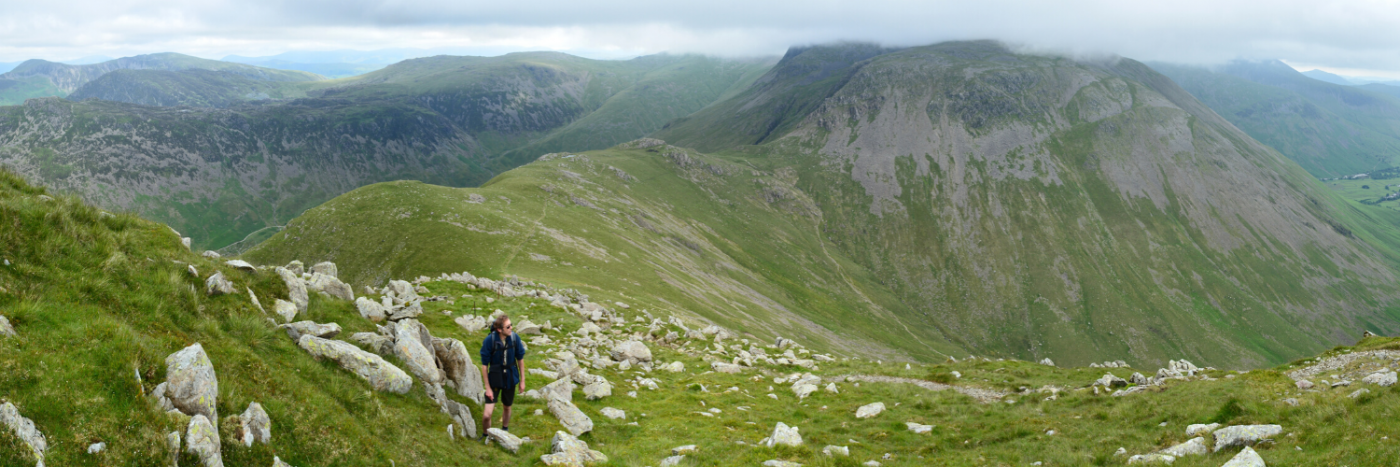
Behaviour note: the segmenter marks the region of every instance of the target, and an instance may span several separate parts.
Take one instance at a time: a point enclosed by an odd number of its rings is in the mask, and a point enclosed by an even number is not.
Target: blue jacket
[[[499,340],[497,332],[492,332],[484,339],[480,352],[481,364],[489,366],[494,361],[500,363],[503,357],[508,361],[506,371],[512,386],[518,385],[521,380],[518,361],[523,359],[526,353],[526,349],[518,334],[513,333],[505,346],[498,348],[492,344]]]

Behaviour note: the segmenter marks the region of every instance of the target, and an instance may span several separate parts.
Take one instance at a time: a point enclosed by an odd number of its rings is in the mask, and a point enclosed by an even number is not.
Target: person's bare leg
[[[502,426],[507,429],[509,428],[512,410],[512,406],[507,406],[503,408],[503,421]]]
[[[491,428],[491,422],[493,409],[495,404],[484,404],[483,409],[482,429],[482,433],[484,433]]]

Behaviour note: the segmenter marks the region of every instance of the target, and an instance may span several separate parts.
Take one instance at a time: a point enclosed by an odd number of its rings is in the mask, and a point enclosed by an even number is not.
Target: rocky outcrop
[[[321,273],[314,273],[307,283],[307,290],[314,292],[318,292],[328,296],[352,302],[355,298],[351,287],[334,276]]]
[[[437,361],[448,382],[454,387],[459,395],[470,399],[480,405],[484,399],[484,388],[479,367],[474,362],[463,343],[455,339],[447,338],[433,338],[433,348]]]
[[[547,404],[549,410],[569,432],[575,436],[579,436],[592,430],[594,425],[591,419],[580,410],[571,402],[559,400],[550,400]]]
[[[444,401],[441,407],[442,412],[446,413],[457,427],[460,427],[460,433],[465,437],[469,439],[475,439],[477,436],[477,421],[472,415],[470,408],[463,404],[449,399]]]
[[[210,296],[215,296],[236,293],[236,289],[231,281],[225,278],[222,272],[216,272],[207,279],[205,283],[206,287],[206,294]]]
[[[275,299],[274,306],[274,313],[282,318],[283,322],[290,322],[295,319],[298,313],[298,309],[295,304],[281,299]]]
[[[9,402],[4,402],[0,407],[0,424],[4,425],[18,438],[26,445],[41,467],[48,447],[46,437],[39,431],[31,420],[21,415],[16,406]]]
[[[444,381],[442,372],[438,367],[433,349],[432,339],[425,326],[415,320],[407,319],[386,326],[394,340],[394,349],[396,357],[405,364],[410,372],[423,381],[431,385],[441,385]]]
[[[498,428],[491,428],[487,430],[486,435],[490,441],[498,444],[501,448],[513,453],[517,453],[522,444],[522,440],[514,435],[508,432]]]
[[[196,414],[191,419],[184,437],[185,447],[185,452],[192,454],[199,458],[203,467],[222,467],[221,444],[218,432],[210,420],[202,414]]]
[[[779,421],[775,426],[774,430],[771,436],[761,441],[760,444],[770,448],[778,445],[793,446],[800,446],[804,443],[797,427],[791,427]]]
[[[254,442],[260,442],[266,444],[271,441],[271,420],[260,404],[251,401],[245,412],[238,416],[239,424],[236,431],[237,438],[247,447],[251,447]]]
[[[648,347],[640,341],[625,341],[614,346],[609,354],[613,360],[621,362],[625,361],[632,365],[638,365],[644,363],[650,363],[652,360],[652,355]]]
[[[1213,450],[1217,452],[1224,448],[1243,446],[1251,446],[1271,437],[1282,433],[1282,427],[1278,425],[1242,425],[1240,426],[1231,426],[1214,431],[1215,444]]]
[[[387,317],[387,311],[383,305],[365,297],[360,297],[355,300],[356,307],[359,313],[362,317],[373,322],[383,322]]]
[[[210,421],[218,420],[217,412],[218,382],[214,368],[201,344],[195,343],[167,357],[166,362],[167,369],[166,376],[167,380],[164,395],[176,409],[187,415],[203,415]]]
[[[289,290],[289,299],[296,307],[299,313],[306,311],[309,301],[309,297],[305,283],[299,275],[295,275],[288,269],[280,267],[274,270],[284,282]]]
[[[299,347],[316,357],[332,359],[339,363],[341,367],[354,373],[369,382],[372,388],[376,390],[404,394],[408,392],[412,386],[413,381],[405,372],[377,355],[364,351],[351,344],[335,340],[323,339],[308,335],[302,335],[297,343]]]
[[[542,463],[552,466],[581,466],[596,463],[608,462],[607,456],[598,451],[589,449],[588,445],[574,436],[561,431],[557,431],[551,442],[551,454],[547,454],[541,457]]]
[[[1267,467],[1261,456],[1254,450],[1250,447],[1246,446],[1235,456],[1221,467]]]
[[[284,329],[291,338],[295,341],[299,339],[301,335],[309,335],[326,339],[332,338],[338,335],[342,332],[342,328],[336,323],[317,323],[308,320],[280,325],[279,328]]]

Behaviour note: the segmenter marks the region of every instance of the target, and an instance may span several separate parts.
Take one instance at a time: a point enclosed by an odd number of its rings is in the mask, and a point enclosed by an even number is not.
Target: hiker
[[[483,342],[480,352],[482,377],[486,383],[483,416],[483,433],[491,427],[491,421],[494,405],[499,401],[504,407],[503,412],[502,429],[508,431],[511,418],[511,409],[517,390],[521,392],[526,390],[523,376],[525,372],[523,360],[526,349],[519,336],[513,332],[511,321],[508,316],[503,314],[492,323],[490,333]]]

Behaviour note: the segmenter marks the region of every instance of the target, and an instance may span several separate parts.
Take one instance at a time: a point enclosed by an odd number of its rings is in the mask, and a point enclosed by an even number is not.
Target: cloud
[[[229,54],[266,55],[295,50],[414,48],[451,48],[464,51],[563,50],[590,56],[625,56],[665,51],[733,55],[781,54],[789,45],[851,40],[873,41],[891,45],[916,45],[956,39],[998,39],[1030,48],[1080,54],[1117,54],[1137,59],[1208,64],[1239,58],[1277,58],[1339,69],[1400,70],[1400,4],[1385,1],[1300,1],[1244,2],[1188,0],[1169,2],[1136,2],[1088,0],[1054,2],[991,0],[982,1],[824,0],[781,1],[719,0],[703,2],[547,1],[259,0],[176,2],[165,0],[79,0],[67,2],[11,2],[0,22],[0,62],[37,57],[60,59],[97,54],[117,56],[166,51],[216,58]]]

